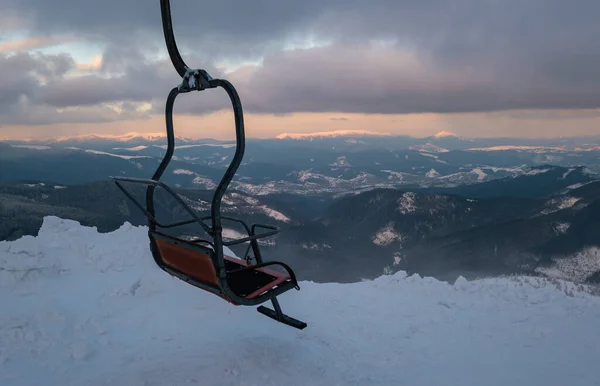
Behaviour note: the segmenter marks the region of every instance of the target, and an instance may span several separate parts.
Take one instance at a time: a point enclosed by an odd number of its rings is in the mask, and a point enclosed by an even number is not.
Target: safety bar
[[[162,182],[149,179],[130,177],[115,177],[111,176],[111,178],[116,184],[136,206],[144,212],[149,219],[161,228],[171,228],[180,225],[190,224],[196,222],[200,224],[208,234],[211,234],[211,228],[207,225],[204,222],[194,211],[194,210],[187,205],[180,196],[175,193],[171,188]],[[154,214],[143,208],[143,207],[118,181],[154,186],[154,187],[159,186],[164,189],[189,213],[193,219],[175,223],[164,226],[157,221]]]
[[[193,209],[187,205],[183,199],[167,185],[163,182],[150,179],[146,179],[133,177],[110,177],[124,194],[153,222],[161,228],[172,228],[178,226],[185,225],[197,222],[210,234],[210,227],[203,222],[210,219],[213,215],[209,215],[201,217],[197,216]],[[146,185],[158,186],[166,190],[193,218],[193,219],[178,222],[169,224],[161,224],[154,215],[148,212],[122,185],[119,181],[125,182],[136,183]],[[238,244],[271,236],[276,234],[280,231],[278,227],[256,223],[249,227],[245,221],[235,218],[227,216],[221,216],[222,219],[239,223],[244,227],[249,236],[243,238],[231,240],[227,242],[223,241],[223,246],[229,246]],[[254,234],[257,227],[269,229],[269,231],[258,234]]]
[[[141,210],[150,221],[156,225],[161,228],[171,228],[196,222],[197,221],[193,219],[169,224],[163,224],[158,221],[149,211],[144,208],[117,180],[115,183],[120,190]]]

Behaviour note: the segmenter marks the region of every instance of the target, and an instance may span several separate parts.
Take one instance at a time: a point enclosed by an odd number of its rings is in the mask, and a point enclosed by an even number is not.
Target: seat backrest
[[[219,284],[217,279],[216,272],[209,254],[205,253],[180,245],[156,237],[154,240],[159,251],[161,257],[165,264],[193,279],[217,288],[219,288]]]

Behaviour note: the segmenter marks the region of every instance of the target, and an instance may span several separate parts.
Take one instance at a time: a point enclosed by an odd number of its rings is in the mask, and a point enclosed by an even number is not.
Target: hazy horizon
[[[280,139],[293,137],[298,138],[307,137],[348,136],[352,136],[356,137],[365,136],[405,137],[419,139],[434,137],[445,137],[452,136],[467,139],[512,139],[535,140],[568,139],[587,138],[596,140],[600,138],[600,134],[591,134],[575,136],[544,137],[506,136],[476,137],[478,136],[461,136],[457,134],[443,131],[430,135],[422,136],[406,134],[398,134],[372,131],[350,130],[334,130],[327,132],[282,133],[276,136],[260,137],[246,136],[246,139]],[[89,139],[96,138],[115,139],[133,137],[166,137],[166,132],[128,132],[119,134],[105,133],[89,133],[77,135],[59,136],[47,136],[36,138],[28,138],[19,136],[11,138],[9,137],[0,137],[0,141],[29,141],[34,142],[38,141],[42,142],[46,141],[76,139]],[[176,134],[176,138],[183,138],[193,140],[204,140],[231,141],[235,138],[227,139],[220,139],[208,136],[187,136]]]

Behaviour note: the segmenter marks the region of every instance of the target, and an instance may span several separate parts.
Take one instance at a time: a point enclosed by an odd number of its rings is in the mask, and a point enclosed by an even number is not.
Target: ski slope
[[[146,228],[126,225],[106,235],[72,221],[47,216],[37,237],[25,237],[13,242],[0,242],[0,385],[129,385],[411,385],[510,386],[555,385],[600,385],[600,366],[596,363],[600,354],[600,299],[578,290],[571,284],[559,282],[559,286],[540,279],[493,279],[470,282],[460,279],[454,285],[400,273],[354,284],[320,284],[301,282],[301,291],[292,291],[281,296],[283,310],[309,324],[302,332],[277,323],[258,313],[253,307],[236,307],[171,277],[156,267],[149,253]]]

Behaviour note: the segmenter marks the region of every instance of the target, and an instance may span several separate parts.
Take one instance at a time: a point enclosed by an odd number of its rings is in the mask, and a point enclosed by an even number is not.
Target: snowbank
[[[498,279],[470,282],[460,279],[454,285],[402,273],[356,284],[329,284],[301,283],[301,289],[281,296],[283,309],[309,324],[304,331],[295,330],[264,317],[251,307],[236,307],[167,275],[156,267],[149,253],[145,228],[126,224],[116,231],[105,235],[72,221],[47,216],[37,237],[25,237],[13,242],[0,242],[0,385],[6,385],[310,385],[491,385],[597,385],[600,375],[596,360],[600,353],[600,335],[596,326],[600,317],[600,299],[586,293],[561,289],[541,279]]]

